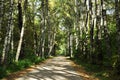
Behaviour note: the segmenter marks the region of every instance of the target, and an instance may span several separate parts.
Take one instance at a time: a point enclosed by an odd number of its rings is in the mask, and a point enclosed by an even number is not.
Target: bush
[[[6,76],[7,74],[6,69],[2,67],[0,67],[0,79]]]

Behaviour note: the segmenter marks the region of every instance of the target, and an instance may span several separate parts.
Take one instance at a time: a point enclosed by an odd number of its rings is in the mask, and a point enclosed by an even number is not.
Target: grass
[[[88,73],[93,74],[91,75],[100,79],[98,80],[113,80],[110,78],[110,74],[112,70],[108,67],[103,66],[99,65],[95,65],[85,62],[82,61],[77,59],[72,59],[75,63],[83,67],[86,71],[86,72],[90,72]]]
[[[22,70],[31,66],[32,65],[38,64],[39,63],[43,61],[44,60],[46,60],[39,57],[35,57],[32,59],[23,59],[18,61],[17,63],[15,62],[12,63],[7,65],[6,67],[0,66],[0,78],[1,80],[4,76],[5,77],[10,74],[14,72],[16,72]]]

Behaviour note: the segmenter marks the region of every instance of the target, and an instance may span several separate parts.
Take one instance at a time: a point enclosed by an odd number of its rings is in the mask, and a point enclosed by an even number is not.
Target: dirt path
[[[88,79],[89,77],[87,74],[78,72],[76,68],[74,67],[74,63],[66,58],[67,57],[58,56],[60,57],[55,57],[51,59],[50,59],[44,63],[40,65],[38,65],[34,67],[28,69],[24,71],[22,71],[19,73],[12,75],[14,76],[10,76],[6,79],[2,79],[5,80],[95,80],[93,79]]]

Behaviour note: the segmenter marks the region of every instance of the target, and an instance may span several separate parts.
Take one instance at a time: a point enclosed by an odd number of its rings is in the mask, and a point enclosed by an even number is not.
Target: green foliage
[[[13,72],[15,72],[21,70],[22,70],[31,66],[31,65],[38,64],[44,60],[46,60],[39,57],[37,57],[37,56],[33,54],[31,54],[27,55],[29,54],[25,55],[28,56],[24,58],[26,59],[22,59],[17,62],[18,63],[14,62],[13,62],[9,64],[4,68],[3,66],[0,66],[0,79],[8,75]]]
[[[7,73],[6,69],[1,66],[0,67],[0,79],[6,76],[7,74]]]
[[[110,73],[111,70],[112,72],[111,68],[100,65],[95,65],[82,61],[75,58],[71,60],[75,61],[74,62],[82,67],[88,72],[92,73],[93,76],[97,77],[101,80],[111,80]]]

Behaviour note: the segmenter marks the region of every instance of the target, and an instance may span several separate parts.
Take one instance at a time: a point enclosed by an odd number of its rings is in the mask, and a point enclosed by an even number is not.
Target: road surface
[[[39,65],[35,67],[29,72],[17,78],[14,78],[14,80],[83,80],[79,73],[77,73],[77,72],[73,66],[72,65],[72,61],[68,60],[66,57],[58,56],[60,57],[55,57],[47,61],[45,64]]]

